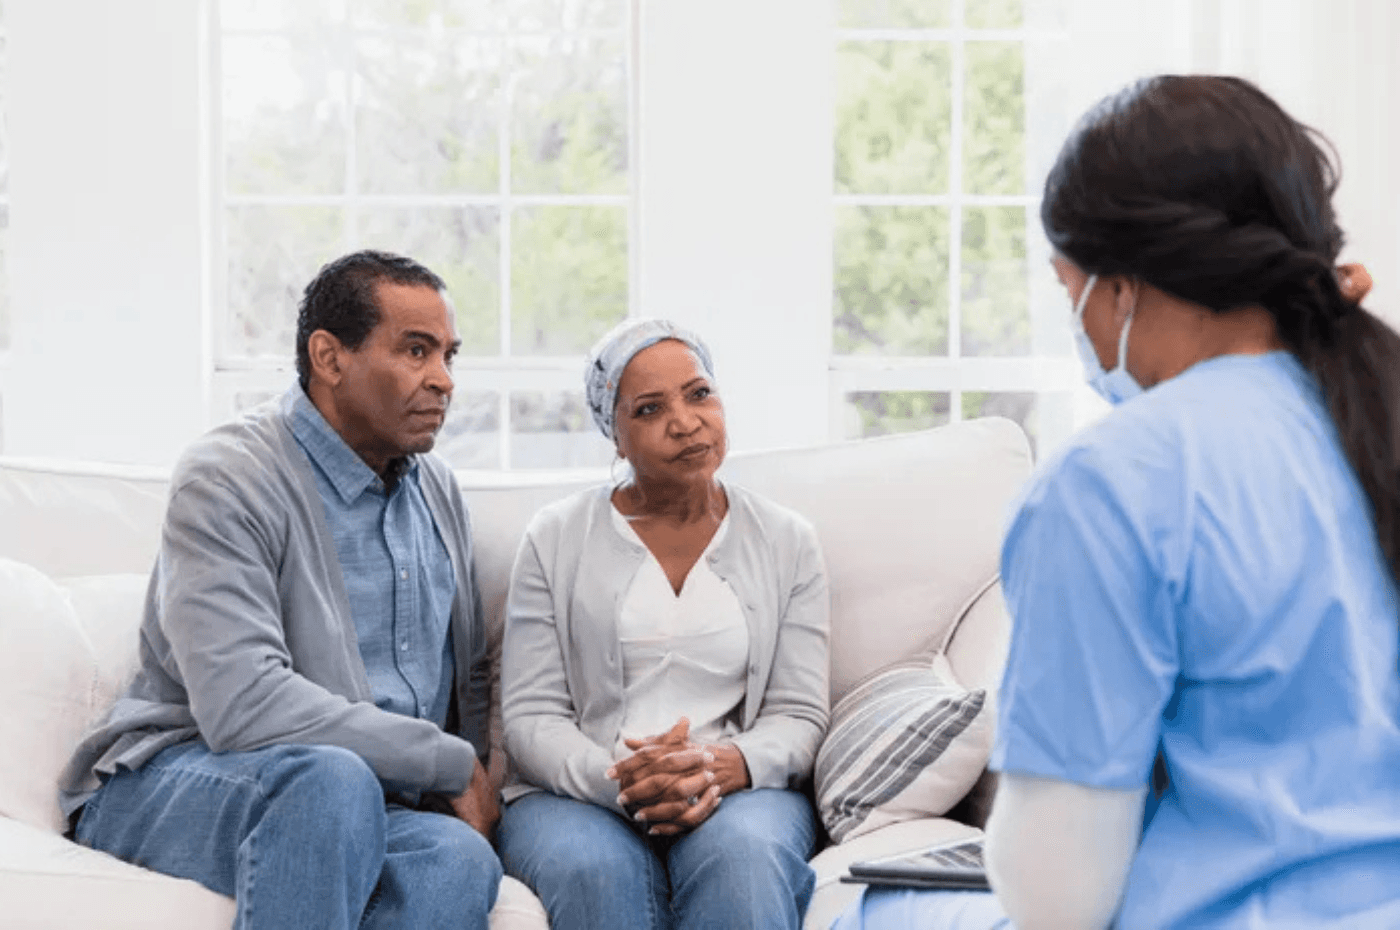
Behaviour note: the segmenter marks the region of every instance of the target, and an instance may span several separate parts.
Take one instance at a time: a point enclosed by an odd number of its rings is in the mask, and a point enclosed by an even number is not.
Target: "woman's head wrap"
[[[696,334],[665,319],[629,319],[616,326],[596,343],[587,358],[584,375],[586,398],[594,420],[605,437],[613,440],[618,384],[626,366],[637,353],[658,342],[669,339],[680,341],[692,350],[708,378],[714,382],[713,367],[709,350]]]

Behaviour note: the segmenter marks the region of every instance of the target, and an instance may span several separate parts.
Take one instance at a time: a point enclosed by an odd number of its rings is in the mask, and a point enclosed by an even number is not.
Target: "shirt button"
[[[406,580],[409,574],[407,568],[400,569],[400,578]]]
[[[401,651],[407,651],[409,648],[409,644],[407,640],[403,640],[400,644]]]

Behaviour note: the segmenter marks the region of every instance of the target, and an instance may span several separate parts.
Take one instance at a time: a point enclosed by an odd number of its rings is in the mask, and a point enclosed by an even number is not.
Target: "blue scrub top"
[[[991,764],[995,769],[1113,789],[1142,789],[1160,746],[1171,781],[1133,860],[1117,924],[1119,928],[1400,927],[1400,629],[1395,586],[1376,541],[1369,505],[1342,450],[1316,385],[1291,355],[1279,352],[1208,360],[1120,406],[1041,467],[1023,495],[1004,543],[1001,572],[1014,632],[999,701],[1000,726]]]

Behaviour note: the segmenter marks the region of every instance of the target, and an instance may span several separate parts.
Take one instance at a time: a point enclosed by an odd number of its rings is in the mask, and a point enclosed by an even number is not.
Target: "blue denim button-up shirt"
[[[440,537],[419,485],[417,460],[410,456],[392,492],[326,421],[300,387],[296,385],[290,429],[311,463],[339,560],[362,657],[377,706],[387,711],[426,719],[445,727],[453,682],[453,666],[450,617],[456,582],[448,552]]]

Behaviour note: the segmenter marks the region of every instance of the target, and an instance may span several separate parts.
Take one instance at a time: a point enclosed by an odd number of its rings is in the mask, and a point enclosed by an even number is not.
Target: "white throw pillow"
[[[962,799],[978,779],[990,756],[993,733],[991,706],[984,690],[969,691],[958,684],[941,652],[932,660],[909,660],[883,669],[856,685],[833,709],[831,726],[815,761],[815,785],[818,810],[834,842],[844,842],[891,823],[940,816]]]
[[[126,689],[139,667],[139,630],[145,606],[145,596],[150,580],[149,575],[132,573],[88,576],[60,579],[59,584],[67,594],[78,624],[91,644],[96,663],[96,670],[89,725],[94,725],[106,716],[114,702]]]
[[[12,560],[0,559],[0,684],[0,748],[0,814],[40,828],[61,832],[67,826],[57,803],[57,779],[86,728],[96,671],[91,647],[62,588],[37,569]]]

